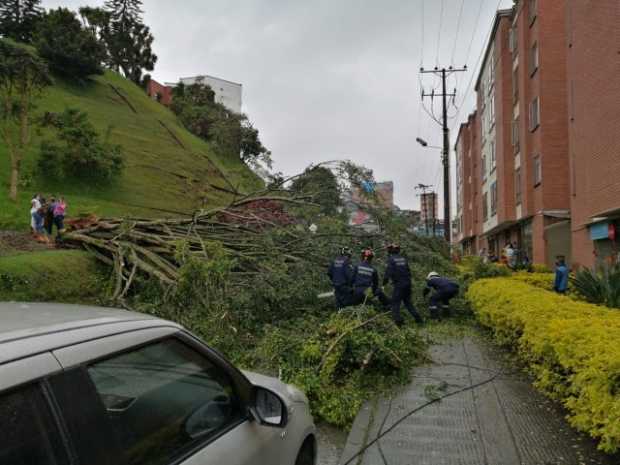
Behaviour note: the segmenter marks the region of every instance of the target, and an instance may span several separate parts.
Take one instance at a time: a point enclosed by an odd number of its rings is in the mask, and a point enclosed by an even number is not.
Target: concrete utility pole
[[[447,110],[448,105],[447,98],[456,96],[456,88],[453,93],[447,93],[446,85],[447,77],[454,73],[468,71],[466,66],[462,68],[441,68],[436,67],[432,70],[419,69],[421,74],[434,74],[441,77],[442,81],[442,90],[441,94],[436,94],[434,90],[429,94],[422,91],[422,100],[426,97],[431,97],[432,101],[435,97],[442,97],[442,122],[436,121],[442,126],[443,134],[443,146],[442,161],[444,169],[444,237],[449,244],[451,240],[451,217],[450,192],[451,188],[450,177],[450,161],[449,157],[450,151],[450,138],[449,134]]]

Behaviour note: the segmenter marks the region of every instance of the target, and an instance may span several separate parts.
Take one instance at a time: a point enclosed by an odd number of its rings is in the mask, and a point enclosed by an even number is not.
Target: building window
[[[482,170],[482,177],[483,181],[485,180],[487,175],[486,164],[486,156],[483,155],[482,158],[481,166]]]
[[[486,221],[488,220],[488,192],[485,192],[483,195],[483,220]]]
[[[522,169],[518,168],[515,171],[515,195],[516,205],[522,204],[521,203],[522,198],[521,189],[521,170]]]
[[[518,100],[519,93],[518,78],[518,70],[519,70],[518,66],[513,69],[512,78],[512,89],[513,101],[515,104]]]
[[[530,50],[529,68],[530,76],[533,76],[537,70],[539,66],[539,57],[538,44],[534,43]]]
[[[536,155],[535,157],[534,155],[534,185],[535,187],[541,184],[542,180],[542,168],[541,159],[540,155]]]
[[[530,118],[530,131],[534,131],[540,124],[540,111],[539,98],[537,97],[530,103],[530,110],[529,114]]]
[[[512,27],[509,32],[509,49],[513,55],[514,55],[517,48],[517,32],[516,27]]]
[[[530,26],[533,24],[537,16],[538,5],[538,1],[536,0],[529,0],[529,2],[528,9],[529,7],[528,15]]]
[[[513,150],[515,154],[519,152],[519,119],[517,116],[512,122],[512,142]]]
[[[489,126],[491,127],[494,125],[495,121],[495,95],[493,94],[490,99],[489,106]]]
[[[491,173],[496,167],[496,145],[494,140],[490,144],[490,159],[491,157],[490,169]]]
[[[490,188],[491,198],[491,216],[495,216],[497,212],[497,199],[498,201],[497,194],[497,182],[493,182]]]

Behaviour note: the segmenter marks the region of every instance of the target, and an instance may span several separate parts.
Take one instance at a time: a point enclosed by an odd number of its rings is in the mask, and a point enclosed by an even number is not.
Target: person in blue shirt
[[[372,289],[373,296],[378,298],[381,304],[385,307],[389,307],[390,301],[379,286],[379,278],[377,270],[372,265],[372,261],[374,257],[374,252],[370,249],[366,249],[362,251],[361,261],[353,270],[352,282],[353,290],[352,300],[351,305],[358,305],[367,302],[367,290]]]
[[[327,273],[331,281],[334,291],[337,309],[341,309],[349,305],[351,300],[352,288],[351,290],[353,270],[351,261],[352,251],[347,247],[343,247],[340,254],[330,265]]]
[[[427,286],[424,291],[425,298],[433,289],[435,292],[431,297],[429,310],[432,319],[440,319],[440,314],[439,310],[441,305],[443,315],[448,316],[450,312],[449,301],[458,295],[459,291],[459,285],[455,282],[447,278],[441,276],[436,272],[431,272],[427,277]]]
[[[564,257],[557,257],[555,275],[554,291],[560,294],[565,294],[568,288],[569,272]]]
[[[401,302],[418,324],[422,324],[423,320],[413,305],[411,299],[412,289],[410,268],[407,259],[400,254],[401,249],[399,244],[392,243],[388,247],[388,258],[386,271],[384,276],[383,285],[387,285],[391,280],[393,284],[393,292],[391,301],[392,307],[392,316],[395,323],[400,327],[403,323],[403,319],[400,312]]]

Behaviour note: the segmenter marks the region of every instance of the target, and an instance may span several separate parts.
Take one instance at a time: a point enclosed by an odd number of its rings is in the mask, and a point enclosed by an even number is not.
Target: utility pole
[[[442,122],[436,121],[442,126],[443,134],[443,147],[442,160],[444,171],[444,236],[449,245],[451,238],[451,217],[450,192],[451,188],[450,175],[450,161],[449,157],[450,151],[450,140],[447,111],[448,104],[447,97],[456,97],[456,88],[453,93],[448,93],[446,87],[447,77],[454,73],[467,71],[467,67],[459,68],[453,68],[451,65],[448,69],[436,67],[432,70],[419,69],[421,74],[434,74],[441,77],[442,81],[442,90],[441,94],[437,94],[434,89],[430,94],[426,93],[422,89],[422,99],[429,96],[433,101],[435,97],[442,97]]]
[[[422,190],[421,199],[425,200],[421,200],[421,207],[423,206],[422,203],[423,201],[427,201],[427,196],[426,198],[427,190],[429,189],[433,186],[431,185],[427,185],[420,183],[414,188],[417,190]],[[425,217],[425,222],[424,220],[426,234],[428,237],[429,233],[429,218],[428,213]],[[422,212],[422,207],[421,210]]]

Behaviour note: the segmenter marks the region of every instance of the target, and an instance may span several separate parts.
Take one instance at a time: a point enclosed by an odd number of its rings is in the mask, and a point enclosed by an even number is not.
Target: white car
[[[0,464],[27,465],[314,465],[316,461],[315,429],[306,397],[302,392],[273,378],[239,371],[215,351],[175,323],[127,311],[55,304],[24,304],[0,303]]]

